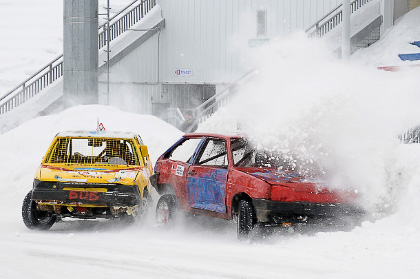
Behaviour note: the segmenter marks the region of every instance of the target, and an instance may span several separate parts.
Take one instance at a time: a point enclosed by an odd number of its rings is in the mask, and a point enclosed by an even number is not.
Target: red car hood
[[[272,200],[293,201],[328,202],[332,203],[337,202],[346,202],[355,201],[358,196],[354,191],[349,190],[329,189],[324,181],[302,177],[295,172],[285,171],[281,171],[273,169],[249,168],[242,168],[239,170],[259,179],[263,180],[273,186],[283,186],[281,187],[273,187],[271,194]]]
[[[324,181],[306,178],[299,175],[295,172],[289,171],[282,171],[274,169],[248,168],[241,168],[240,170],[257,178],[263,180],[272,185],[280,185],[293,188],[297,191],[311,191],[315,189],[326,188],[323,184],[325,185]]]

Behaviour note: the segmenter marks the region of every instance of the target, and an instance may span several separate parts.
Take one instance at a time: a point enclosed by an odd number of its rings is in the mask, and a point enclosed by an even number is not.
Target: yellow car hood
[[[109,166],[103,167],[99,166],[87,167],[81,167],[80,165],[76,167],[68,166],[63,167],[48,165],[41,165],[41,166],[37,175],[39,180],[48,181],[73,182],[78,183],[115,183],[129,185],[133,185],[139,173],[143,173],[144,176],[148,177],[146,173],[148,171],[146,168],[138,167],[114,167],[110,168]]]

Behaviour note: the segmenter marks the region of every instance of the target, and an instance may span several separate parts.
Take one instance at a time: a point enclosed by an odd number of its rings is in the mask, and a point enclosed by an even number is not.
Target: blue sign
[[[193,73],[192,69],[176,69],[174,73],[175,73],[176,76],[192,76],[193,74]]]

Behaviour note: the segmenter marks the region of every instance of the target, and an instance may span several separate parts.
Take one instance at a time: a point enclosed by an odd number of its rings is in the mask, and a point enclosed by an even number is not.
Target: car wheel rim
[[[50,219],[51,218],[47,212],[43,212],[35,211],[35,217],[37,221],[41,224],[43,224],[48,223],[48,222]]]
[[[167,203],[165,202],[163,202],[159,205],[158,210],[158,222],[163,223],[168,223],[169,219],[169,207]]]

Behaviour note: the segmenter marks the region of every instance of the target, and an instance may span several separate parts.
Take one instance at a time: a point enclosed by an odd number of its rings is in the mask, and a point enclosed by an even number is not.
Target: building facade
[[[276,40],[296,30],[305,30],[342,3],[340,0],[180,0],[157,0],[160,8],[159,13],[165,21],[165,27],[114,65],[110,73],[110,87],[109,102],[130,111],[157,115],[166,119],[168,109],[178,108],[183,112],[194,108],[248,73],[254,67],[244,58],[247,50],[270,41]],[[100,77],[100,95],[105,89],[105,77],[103,73]]]

